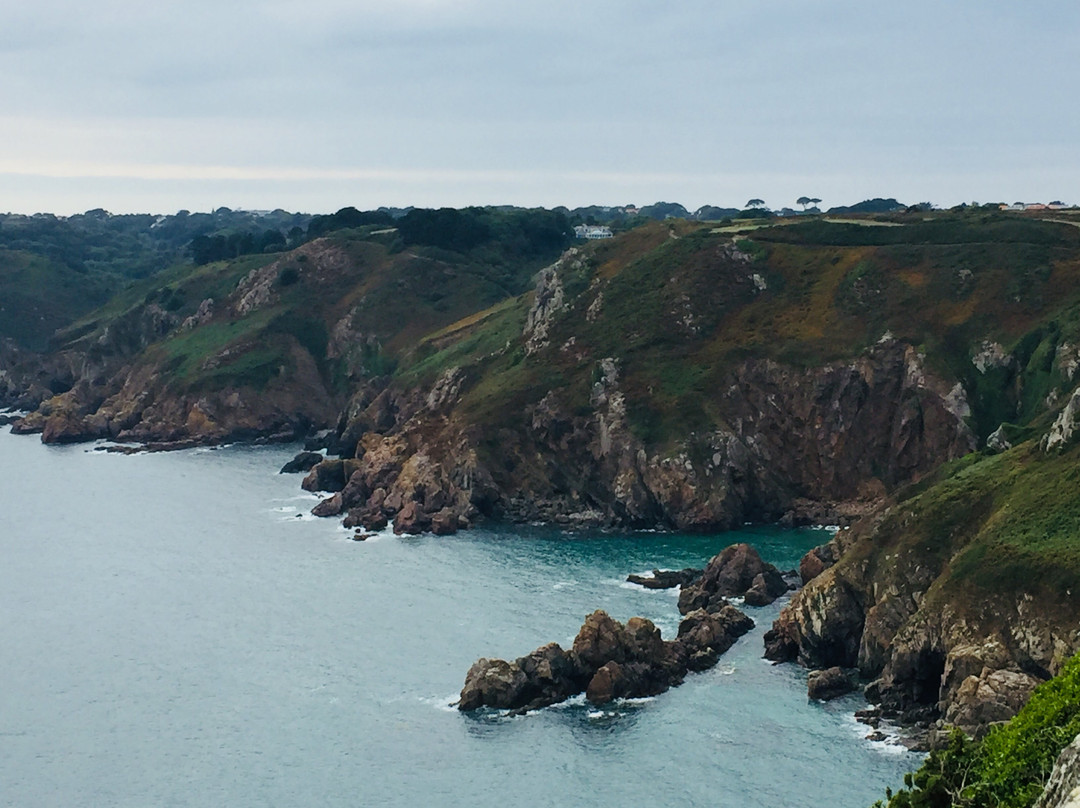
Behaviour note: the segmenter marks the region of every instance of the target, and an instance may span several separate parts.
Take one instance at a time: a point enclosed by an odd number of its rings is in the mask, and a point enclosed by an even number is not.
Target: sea
[[[852,713],[864,703],[855,695],[825,704],[807,701],[805,670],[762,660],[762,637],[783,604],[745,609],[757,624],[712,669],[657,697],[594,707],[580,699],[518,717],[492,710],[463,715],[453,707],[469,666],[479,657],[516,658],[551,640],[568,647],[587,613],[602,608],[621,621],[642,614],[671,638],[677,629],[676,591],[649,591],[626,582],[627,573],[701,565],[731,542],[748,541],[780,569],[794,568],[803,552],[829,538],[826,531],[755,527],[724,534],[570,532],[537,526],[491,526],[446,537],[398,537],[384,531],[361,543],[335,520],[309,516],[318,498],[299,489],[300,476],[278,474],[297,446],[239,446],[129,455],[106,452],[103,445],[47,446],[0,428],[0,806],[231,806],[621,806],[869,806],[921,759],[890,741],[871,741]]]

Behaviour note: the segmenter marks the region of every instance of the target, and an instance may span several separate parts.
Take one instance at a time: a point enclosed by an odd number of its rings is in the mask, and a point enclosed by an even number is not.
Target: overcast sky
[[[381,0],[32,0],[0,0],[0,210],[69,214],[101,206],[116,213],[263,207],[326,213],[344,206],[508,204],[528,205],[647,204],[658,200],[740,207],[752,196],[777,209],[806,194],[837,206],[880,195],[911,202],[1080,200],[1080,4],[1072,0],[915,0],[889,4],[857,0],[653,0]]]

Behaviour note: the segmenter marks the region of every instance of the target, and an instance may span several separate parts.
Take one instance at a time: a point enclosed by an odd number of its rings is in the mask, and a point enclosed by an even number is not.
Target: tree
[[[764,200],[760,199],[750,199],[747,203],[746,208],[754,208],[763,207],[765,204]]]
[[[807,196],[801,196],[796,200],[796,204],[800,205],[805,212],[807,206],[813,201]]]

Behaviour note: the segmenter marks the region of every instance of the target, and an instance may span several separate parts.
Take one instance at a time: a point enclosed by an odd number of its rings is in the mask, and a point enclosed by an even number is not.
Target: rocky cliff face
[[[914,348],[888,340],[872,347],[854,361],[801,371],[769,361],[747,361],[736,366],[714,397],[719,416],[711,428],[690,435],[665,452],[648,447],[629,428],[618,360],[607,357],[598,363],[586,413],[572,406],[562,391],[552,389],[523,407],[519,418],[492,434],[456,406],[477,378],[466,369],[451,367],[427,390],[388,389],[359,395],[341,429],[345,449],[360,462],[349,491],[323,512],[352,512],[354,522],[381,511],[392,518],[410,501],[428,517],[447,507],[465,523],[481,513],[512,519],[631,526],[665,526],[689,530],[727,530],[748,521],[774,521],[815,503],[873,502],[898,484],[917,479],[945,459],[971,451],[975,440],[966,426],[963,392],[925,372]]]
[[[1078,808],[1080,804],[1080,736],[1062,751],[1056,763],[1043,793],[1036,803],[1034,808]]]
[[[1045,560],[1017,555],[1000,541],[1009,528],[1009,488],[985,491],[982,480],[945,481],[925,493],[884,507],[850,531],[842,531],[828,547],[812,552],[802,566],[814,577],[792,599],[766,637],[766,657],[778,661],[796,660],[809,668],[856,667],[868,684],[867,697],[904,722],[932,729],[953,724],[978,737],[991,725],[1014,716],[1037,685],[1052,676],[1080,645],[1080,608],[1071,594],[1072,568],[1064,556],[1052,554]],[[955,488],[945,508],[931,501],[939,487],[951,483]],[[1016,572],[1017,564],[1029,569],[1036,563],[1046,563],[1045,574]],[[1046,578],[1060,576],[1052,586]]]

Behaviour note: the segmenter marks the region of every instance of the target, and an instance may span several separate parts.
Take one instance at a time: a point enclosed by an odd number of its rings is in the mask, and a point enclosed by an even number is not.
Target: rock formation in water
[[[735,640],[754,626],[752,620],[729,604],[709,612],[701,608],[687,615],[680,625],[677,639],[665,642],[653,622],[636,616],[623,625],[600,610],[588,616],[568,652],[554,642],[512,662],[481,658],[468,671],[457,708],[465,712],[484,707],[525,711],[551,705],[583,692],[590,703],[601,705],[616,699],[653,696],[681,683],[688,672],[705,670],[713,665]]]

